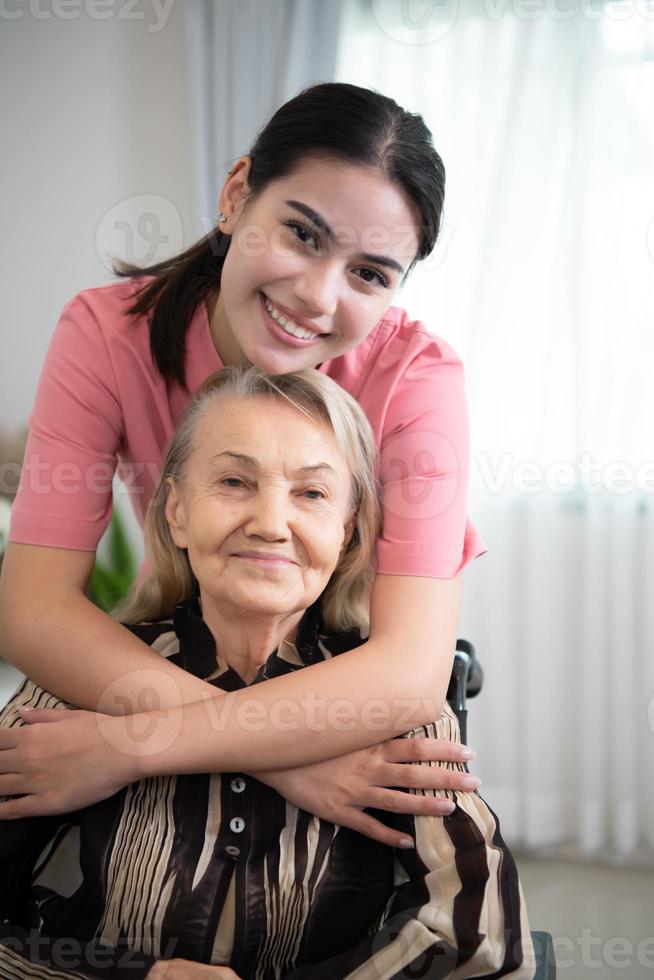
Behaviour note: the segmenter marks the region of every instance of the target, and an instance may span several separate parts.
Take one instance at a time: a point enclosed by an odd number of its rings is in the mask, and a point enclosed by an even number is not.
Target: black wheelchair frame
[[[447,700],[458,719],[462,743],[467,744],[467,699],[478,695],[483,685],[483,670],[477,658],[473,644],[460,637],[457,641],[451,677],[447,693]],[[533,980],[556,980],[556,962],[552,936],[546,932],[532,930],[531,934],[536,960],[536,970]]]

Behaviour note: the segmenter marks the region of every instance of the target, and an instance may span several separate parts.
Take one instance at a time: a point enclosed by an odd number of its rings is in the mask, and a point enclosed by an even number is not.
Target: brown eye
[[[382,273],[375,269],[370,267],[362,267],[359,271],[371,274],[374,279],[363,279],[364,282],[371,284],[375,283],[385,288],[389,288],[389,283],[385,276]]]
[[[318,242],[316,234],[309,226],[301,222],[293,221],[288,221],[284,224],[292,230],[299,243],[304,245],[308,244],[311,239],[316,246]]]

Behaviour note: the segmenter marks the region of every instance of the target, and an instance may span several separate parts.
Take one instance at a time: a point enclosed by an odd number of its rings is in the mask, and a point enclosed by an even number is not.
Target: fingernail
[[[467,789],[475,789],[482,785],[481,781],[478,777],[472,776],[466,776],[462,781],[462,785]]]
[[[402,838],[399,843],[400,848],[405,849],[412,849],[416,846],[412,838]]]
[[[449,803],[443,805],[444,812],[448,815],[452,813],[455,809],[456,808],[454,803],[450,802],[447,802]]]
[[[18,710],[21,712],[25,713],[30,712],[34,710],[34,708],[30,706],[18,706]]]
[[[477,756],[475,751],[466,747],[461,750],[461,757],[467,760],[476,758]]]

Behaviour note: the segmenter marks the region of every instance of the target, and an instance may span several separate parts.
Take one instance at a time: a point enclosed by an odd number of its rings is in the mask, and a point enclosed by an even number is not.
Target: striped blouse
[[[108,799],[71,814],[0,823],[0,979],[117,977],[144,978],[156,959],[177,957],[212,964],[227,964],[244,980],[283,978],[320,980],[398,978],[534,977],[535,966],[526,907],[513,856],[502,839],[498,818],[476,792],[435,791],[457,803],[452,815],[444,817],[371,813],[415,838],[415,850],[395,850],[301,810],[255,778],[242,772],[156,777],[133,783]],[[229,691],[247,686],[232,668],[218,662],[213,638],[195,600],[177,606],[172,620],[129,628],[173,663]],[[323,629],[318,602],[302,617],[294,646],[283,644],[262,666],[251,684],[307,666],[363,643],[357,631],[329,634]],[[20,725],[17,705],[70,707],[26,679],[0,714],[0,726]],[[400,736],[460,740],[458,721],[447,703],[438,721]],[[447,768],[467,769],[460,763],[437,763]]]

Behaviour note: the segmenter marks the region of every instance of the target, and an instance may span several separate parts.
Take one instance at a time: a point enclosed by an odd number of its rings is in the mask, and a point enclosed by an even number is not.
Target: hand
[[[0,796],[21,796],[0,803],[0,819],[12,819],[40,815],[67,813],[111,796],[135,778],[133,745],[125,734],[129,717],[113,717],[89,711],[61,709],[21,710],[26,726],[0,729]]]
[[[241,980],[233,970],[226,966],[217,966],[185,960],[181,959],[161,960],[157,961],[147,973],[148,980],[205,980]]]
[[[362,809],[370,807],[391,812],[421,815],[448,815],[456,806],[443,795],[434,795],[445,791],[470,792],[481,782],[467,773],[428,763],[468,762],[467,747],[457,742],[427,738],[394,738],[373,746],[333,759],[288,770],[257,772],[252,775],[273,788],[296,806],[340,826],[347,827],[391,847],[401,847],[406,835],[387,826]],[[402,787],[427,791],[427,795],[408,793],[391,787]],[[475,779],[476,785],[465,785],[464,780]]]

